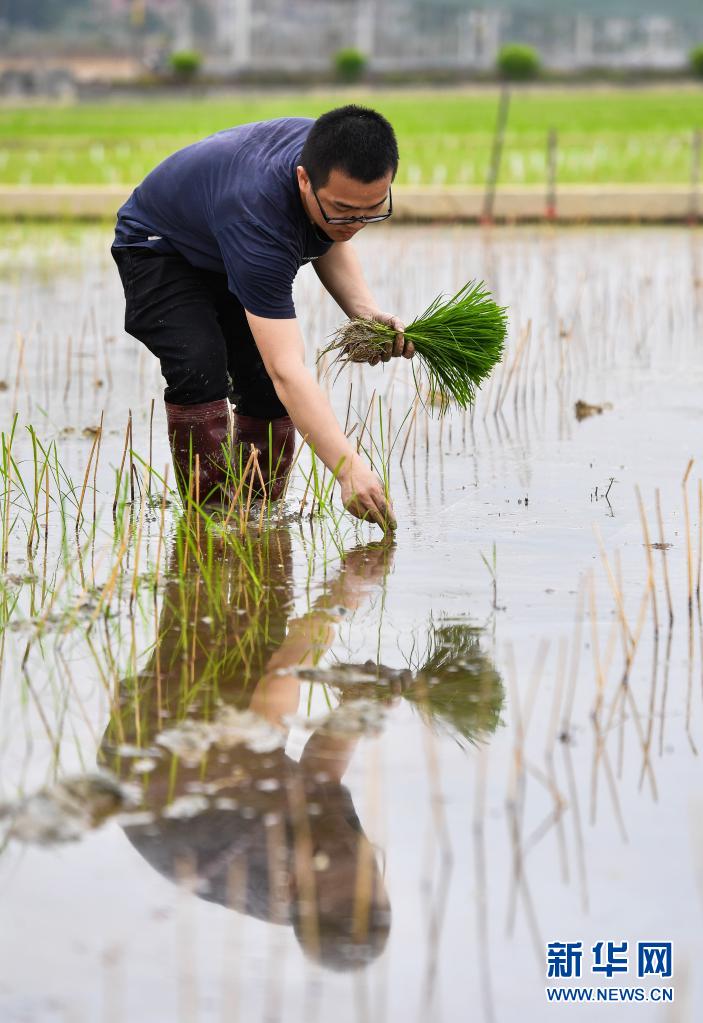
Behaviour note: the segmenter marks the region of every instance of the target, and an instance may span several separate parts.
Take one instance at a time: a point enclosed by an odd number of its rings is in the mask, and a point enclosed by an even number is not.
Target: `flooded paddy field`
[[[507,353],[470,412],[431,417],[417,399],[408,364],[320,371],[340,417],[389,479],[400,527],[392,545],[329,505],[326,482],[302,452],[283,507],[206,522],[162,485],[169,459],[157,363],[122,331],[123,297],[104,228],[8,227],[0,261],[3,576],[0,594],[0,1018],[4,1021],[212,1021],[588,1020],[693,1021],[703,1016],[699,958],[703,950],[703,629],[701,607],[703,408],[703,242],[698,232],[668,229],[370,229],[358,241],[379,304],[409,321],[438,294],[482,278],[511,315]],[[310,270],[302,272],[295,293],[311,365],[341,316]],[[642,988],[644,1000],[612,1007],[547,1004],[545,987]],[[581,943],[581,976],[547,978],[547,945]],[[655,956],[640,970],[638,943],[672,944],[671,976]],[[676,999],[661,1005],[655,991],[672,988]]]

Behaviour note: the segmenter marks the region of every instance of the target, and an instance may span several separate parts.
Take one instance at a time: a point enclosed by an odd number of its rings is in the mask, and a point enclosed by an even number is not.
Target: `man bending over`
[[[355,516],[394,528],[393,510],[380,481],[348,441],[326,397],[304,362],[304,345],[291,294],[297,270],[311,260],[320,280],[347,316],[371,317],[399,331],[382,358],[414,355],[412,343],[403,339],[403,323],[379,309],[366,282],[351,240],[365,225],[386,220],[392,213],[391,185],[398,166],[397,142],[389,121],[371,109],[350,105],[327,112],[318,119],[284,118],[242,125],[218,133],[174,153],[154,169],[119,210],[112,252],[122,279],[126,300],[125,329],[158,357],[167,386],[164,395],[174,465],[181,487],[190,477],[198,453],[200,498],[227,498],[227,451],[256,445],[269,499],[280,498],[294,453],[296,428],[338,479],[343,503]]]

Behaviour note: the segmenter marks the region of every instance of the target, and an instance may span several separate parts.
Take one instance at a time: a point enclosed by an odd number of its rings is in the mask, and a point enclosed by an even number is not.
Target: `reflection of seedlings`
[[[608,402],[601,404],[592,404],[582,400],[576,400],[574,407],[575,415],[577,420],[581,421],[586,418],[596,415],[601,415],[604,411],[613,409],[612,403]]]
[[[491,660],[480,648],[481,629],[463,621],[442,620],[431,629],[422,665],[415,674],[414,684],[402,696],[416,704],[428,724],[438,726],[449,734],[462,746],[467,742],[474,745],[494,733],[500,721],[500,712],[505,698],[502,681]]]
[[[300,668],[295,674],[309,681],[325,683],[338,691],[342,702],[327,721],[335,721],[338,715],[341,721],[359,724],[359,730],[372,730],[377,718],[369,719],[369,702],[398,697],[414,706],[429,726],[445,732],[463,747],[468,743],[474,745],[495,731],[499,723],[504,696],[502,681],[492,662],[480,648],[481,629],[466,622],[446,620],[432,626],[424,652],[419,656],[410,656],[410,668],[398,669],[368,661],[363,664],[340,664],[322,668]]]

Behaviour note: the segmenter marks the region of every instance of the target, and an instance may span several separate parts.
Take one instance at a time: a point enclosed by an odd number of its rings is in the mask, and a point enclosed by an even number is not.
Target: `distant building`
[[[210,0],[217,28],[211,56],[218,67],[235,70],[268,68],[313,69],[328,67],[333,52],[341,46],[355,46],[367,55],[372,68],[381,71],[445,68],[482,70],[493,67],[499,47],[506,41],[521,41],[536,46],[546,66],[558,69],[597,67],[681,68],[686,64],[691,42],[691,26],[668,16],[621,17],[583,13],[522,12],[448,2],[420,3],[404,0]],[[703,4],[696,20],[699,36],[703,41]]]
[[[80,4],[83,32],[100,40],[100,46],[131,57],[195,46],[205,54],[207,70],[215,73],[320,71],[329,69],[332,56],[341,47],[355,46],[366,55],[371,70],[384,73],[438,70],[477,72],[493,69],[500,45],[509,41],[529,43],[538,50],[544,65],[551,69],[626,68],[683,69],[693,43],[703,40],[703,1],[671,0],[661,13],[621,15],[618,10],[636,10],[636,0],[620,0],[610,5],[598,0],[573,0],[545,0],[542,12],[521,0],[503,0],[501,7],[478,0],[90,0],[93,8]],[[66,34],[50,42],[64,46]]]

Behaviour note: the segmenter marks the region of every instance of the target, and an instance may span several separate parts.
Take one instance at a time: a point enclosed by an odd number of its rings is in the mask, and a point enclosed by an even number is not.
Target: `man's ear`
[[[302,165],[298,165],[296,168],[298,184],[301,189],[306,189],[309,183],[309,178],[306,170]]]

